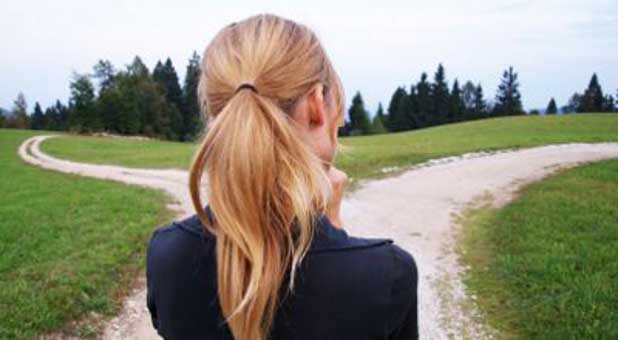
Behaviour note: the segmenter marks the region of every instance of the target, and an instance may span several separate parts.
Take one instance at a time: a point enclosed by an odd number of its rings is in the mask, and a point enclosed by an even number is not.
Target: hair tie
[[[256,93],[257,94],[258,92],[255,86],[249,83],[242,83],[242,84],[238,86],[235,92],[236,93],[243,89],[249,89]]]

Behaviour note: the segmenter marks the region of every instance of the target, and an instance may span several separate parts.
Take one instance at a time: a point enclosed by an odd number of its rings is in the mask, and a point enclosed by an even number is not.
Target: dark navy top
[[[415,261],[411,255],[388,239],[354,237],[331,224],[326,215],[322,215],[316,224],[314,237],[307,254],[297,272],[294,293],[284,295],[289,275],[285,278],[280,296],[280,305],[271,329],[270,340],[289,339],[355,339],[418,339],[417,292],[418,275]],[[147,305],[151,315],[153,325],[164,339],[234,339],[223,319],[218,302],[215,253],[215,238],[202,227],[196,214],[156,230],[151,238],[147,252]],[[207,215],[212,219],[212,213],[206,205]]]

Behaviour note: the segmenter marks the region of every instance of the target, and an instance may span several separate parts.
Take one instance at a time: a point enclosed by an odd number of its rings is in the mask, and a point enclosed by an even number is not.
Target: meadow
[[[455,155],[482,150],[486,151],[510,148],[527,147],[553,143],[618,141],[618,114],[580,114],[578,115],[567,115],[504,117],[459,123],[406,132],[377,135],[340,138],[340,150],[335,164],[353,178],[379,177],[383,175],[382,169],[392,167],[401,167],[422,162],[434,158]],[[70,135],[65,137],[52,139],[42,144],[43,151],[62,158],[92,163],[114,164],[132,167],[167,168],[188,169],[195,146],[191,143],[168,142],[153,140],[140,140],[121,138],[95,138]]]
[[[172,215],[164,208],[168,198],[161,193],[116,183],[57,173],[28,165],[19,158],[16,151],[22,141],[42,131],[0,129],[0,189],[2,193],[0,197],[0,288],[0,339],[16,339],[35,338],[41,334],[62,328],[67,322],[89,315],[114,315],[134,276],[143,270],[145,247],[153,229],[168,220]],[[80,338],[97,331],[90,324],[72,330]]]
[[[565,171],[523,189],[516,200],[499,210],[486,207],[469,212],[464,223],[461,254],[464,263],[471,267],[463,280],[470,292],[477,296],[477,302],[488,317],[489,323],[500,331],[503,339],[618,339],[618,160],[608,160]]]
[[[164,208],[165,194],[141,188],[38,169],[22,162],[15,153],[18,145],[30,136],[54,132],[0,129],[1,190],[4,194],[0,200],[0,250],[3,255],[0,261],[0,338],[31,338],[52,330],[62,329],[70,321],[79,319],[89,314],[108,316],[116,312],[132,278],[143,269],[144,247],[152,229],[172,217]],[[618,141],[618,114],[581,114],[576,115],[505,117],[453,124],[414,131],[381,135],[341,138],[337,165],[355,179],[385,176],[382,168],[404,167],[435,158],[472,152],[525,147],[556,143]],[[509,228],[487,223],[495,215],[505,223],[523,215],[530,220],[530,228],[546,229],[533,236],[542,239],[556,230],[563,231],[554,237],[569,238],[572,231],[559,229],[554,223],[567,222],[567,218],[592,220],[602,227],[589,234],[583,229],[579,231],[587,246],[600,239],[616,248],[616,211],[607,208],[607,202],[618,202],[614,173],[618,172],[613,162],[602,164],[603,170],[575,171],[576,180],[557,180],[562,194],[542,197],[546,202],[537,206],[519,204],[515,210],[479,213],[484,219],[475,219],[468,228],[474,236],[467,243],[483,242],[482,252],[500,258],[500,254],[485,251],[504,251],[504,263],[492,264],[499,274],[507,270],[499,266],[513,266],[513,255],[522,250],[501,243]],[[134,167],[187,169],[196,144],[133,138],[92,137],[63,134],[42,143],[42,150],[56,157],[92,163],[112,164]],[[473,271],[468,282],[471,289],[479,289],[479,297],[486,286],[513,289],[512,295],[494,297],[495,290],[488,289],[480,301],[503,301],[508,298],[524,302],[523,296],[528,293],[553,295],[564,281],[550,281],[570,273],[566,264],[559,274],[543,275],[539,268],[539,277],[536,287],[547,285],[552,291],[530,291],[506,281],[506,273],[497,281],[482,270]],[[536,307],[526,315],[514,302],[508,305],[508,322],[497,322],[505,325],[505,333],[529,326],[524,321],[537,316],[560,319]],[[587,302],[593,302],[600,310],[590,311],[577,306],[572,315],[585,312],[584,320],[596,322],[594,318],[585,318],[591,313],[607,312],[608,305],[599,303],[598,296],[608,297],[607,292],[616,292],[616,288],[604,286],[598,281],[599,296],[586,295]],[[566,249],[567,244],[538,242],[537,256],[541,266],[558,261],[551,251],[546,259],[543,247]],[[596,260],[618,255],[604,245],[601,256],[578,246],[588,256],[592,256],[591,269],[598,269]],[[562,195],[574,195],[573,205],[559,204],[555,207],[547,202],[558,202]],[[599,281],[617,273],[612,266],[598,276]],[[553,222],[548,221],[554,208],[565,215]],[[84,327],[75,330],[80,337],[97,331]],[[569,299],[557,300],[561,316],[566,313],[564,305]],[[592,283],[583,281],[575,288],[584,295],[581,287]],[[510,267],[515,274],[523,268]]]

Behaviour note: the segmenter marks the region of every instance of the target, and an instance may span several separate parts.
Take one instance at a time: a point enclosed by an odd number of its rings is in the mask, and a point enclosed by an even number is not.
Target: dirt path
[[[476,321],[478,316],[473,309],[462,307],[466,299],[459,275],[461,271],[454,249],[454,239],[457,229],[456,218],[471,202],[489,195],[501,203],[507,202],[522,185],[538,180],[563,167],[570,167],[586,162],[618,157],[618,143],[565,144],[493,153],[477,153],[431,161],[389,178],[362,182],[358,189],[346,195],[343,205],[343,220],[349,233],[361,236],[378,237],[390,237],[414,255],[419,268],[420,326],[421,337],[425,339],[472,338],[488,338],[492,332]],[[38,136],[25,141],[19,149],[20,156],[29,163],[53,170],[141,185],[164,190],[179,202],[174,207],[180,217],[192,213],[186,187],[187,173],[176,170],[151,170],[87,164],[56,159],[41,152],[38,146],[47,136]],[[104,339],[149,339],[157,337],[150,326],[149,316],[145,306],[145,290],[137,289],[127,300],[121,315],[110,321],[103,335]]]

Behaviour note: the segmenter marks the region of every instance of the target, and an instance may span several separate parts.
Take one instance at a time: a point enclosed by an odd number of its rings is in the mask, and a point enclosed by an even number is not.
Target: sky
[[[444,65],[450,87],[456,77],[462,83],[468,80],[481,83],[488,98],[493,99],[502,72],[511,65],[519,75],[523,102],[525,109],[545,108],[550,98],[554,96],[559,106],[564,105],[575,91],[582,92],[587,85],[593,72],[597,73],[604,91],[615,95],[618,91],[618,4],[613,0],[512,0],[354,1],[248,1],[226,0],[125,1],[115,0],[99,1],[67,0],[45,1],[22,0],[4,2],[0,6],[0,108],[10,109],[18,93],[23,91],[31,109],[37,100],[44,108],[59,99],[66,104],[69,96],[69,83],[73,73],[88,73],[99,59],[108,59],[118,68],[123,68],[138,54],[151,69],[159,59],[171,58],[182,80],[187,62],[193,51],[201,53],[212,38],[225,25],[259,13],[274,13],[303,23],[315,31],[330,57],[343,82],[348,104],[356,91],[360,91],[372,115],[380,102],[386,107],[396,87],[414,84],[424,70],[432,78],[439,63]]]

